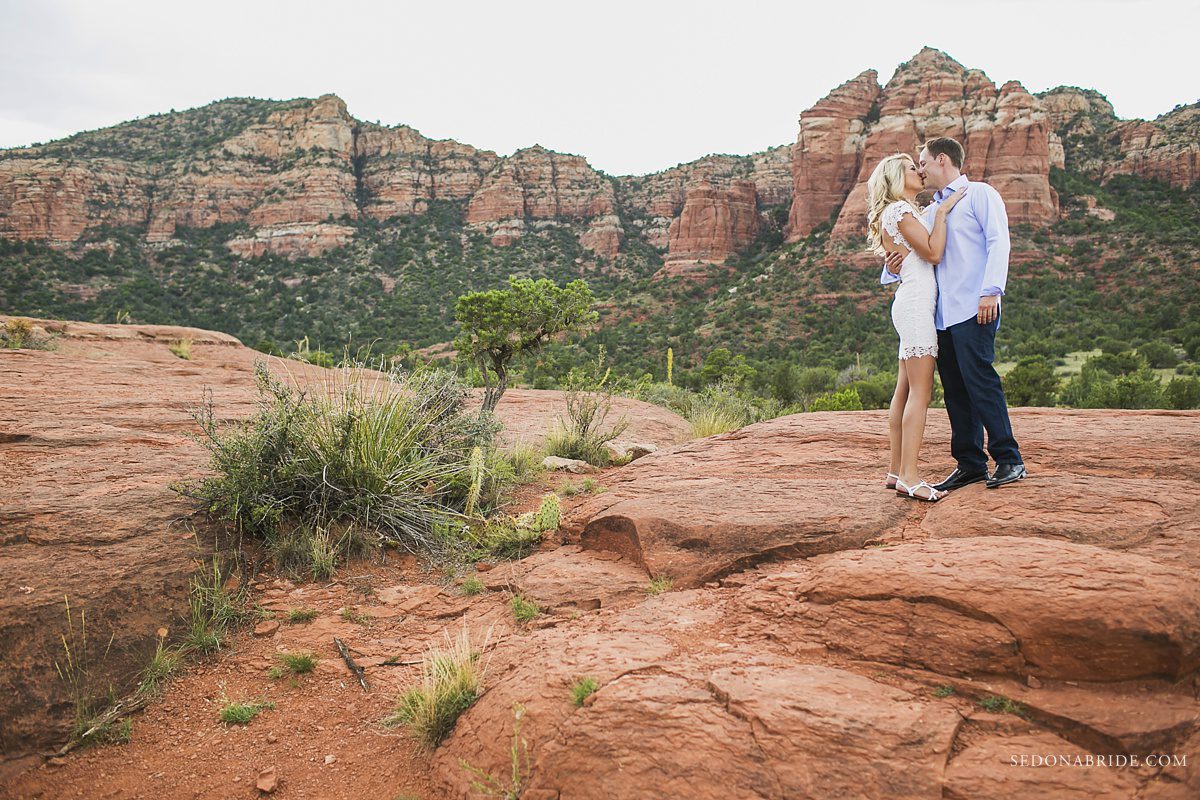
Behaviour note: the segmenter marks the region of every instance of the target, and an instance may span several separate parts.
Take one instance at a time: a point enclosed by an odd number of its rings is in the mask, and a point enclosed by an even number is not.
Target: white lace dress
[[[926,229],[930,230],[930,220],[906,201],[901,200],[891,204],[883,211],[881,222],[884,233],[891,236],[893,242],[910,249],[902,264],[900,274],[901,284],[895,295],[891,311],[893,324],[899,336],[899,360],[925,356],[937,356],[938,350],[935,316],[938,290],[933,266],[914,251],[897,227],[904,214],[912,214]]]

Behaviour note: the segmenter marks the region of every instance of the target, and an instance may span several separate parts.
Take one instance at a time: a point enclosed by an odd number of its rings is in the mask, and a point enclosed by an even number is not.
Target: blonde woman
[[[885,486],[914,499],[935,503],[945,495],[920,478],[918,461],[932,389],[938,345],[935,317],[938,290],[934,269],[942,257],[946,242],[946,217],[967,192],[961,191],[939,205],[932,220],[922,213],[916,196],[924,187],[924,179],[910,155],[895,154],[880,161],[868,180],[868,242],[876,254],[904,253],[899,272],[900,282],[891,309],[892,322],[900,338],[898,378],[889,413],[891,463]]]

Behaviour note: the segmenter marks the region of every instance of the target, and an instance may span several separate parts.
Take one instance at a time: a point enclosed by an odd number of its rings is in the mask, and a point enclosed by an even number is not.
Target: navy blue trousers
[[[1000,320],[982,326],[973,318],[938,331],[939,352],[937,366],[943,388],[945,404],[952,430],[951,451],[960,469],[966,472],[979,472],[987,469],[988,452],[997,464],[1023,464],[1012,430],[1000,377],[993,368],[995,336]],[[987,433],[987,454],[984,449],[984,429]]]

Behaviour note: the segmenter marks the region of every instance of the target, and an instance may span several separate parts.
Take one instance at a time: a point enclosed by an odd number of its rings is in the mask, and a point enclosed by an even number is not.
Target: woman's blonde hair
[[[904,198],[907,165],[912,162],[912,157],[904,153],[897,153],[884,158],[875,168],[867,181],[868,195],[867,211],[868,227],[868,245],[874,253],[882,255],[886,252],[882,244],[881,217],[884,210],[891,203]]]

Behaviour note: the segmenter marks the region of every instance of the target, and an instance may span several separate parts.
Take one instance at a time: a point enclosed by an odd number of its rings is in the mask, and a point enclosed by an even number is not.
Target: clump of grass
[[[485,592],[485,587],[482,581],[477,577],[472,575],[463,580],[461,587],[461,592],[465,595],[475,595]]]
[[[179,667],[182,661],[183,654],[178,648],[164,647],[164,640],[160,637],[157,642],[155,652],[143,672],[137,688],[137,693],[143,695],[152,695],[157,693],[165,684]]]
[[[342,609],[340,616],[345,620],[354,624],[365,625],[370,622],[370,617],[367,615],[350,606],[347,606]]]
[[[275,708],[275,703],[268,701],[249,702],[233,701],[226,701],[219,711],[219,720],[226,725],[246,725],[256,717],[261,711]]]
[[[525,598],[521,594],[516,594],[511,597],[509,605],[515,620],[519,622],[527,622],[535,618],[541,611],[540,607],[535,603]]]
[[[598,683],[594,678],[588,677],[582,677],[571,686],[571,695],[573,703],[577,707],[582,707],[587,697],[595,693],[598,688]]]
[[[953,687],[949,685],[940,685],[934,691],[934,696],[938,698],[946,698],[956,693]]]
[[[1012,714],[1023,718],[1027,718],[1027,710],[1022,704],[1004,696],[994,695],[990,695],[979,700],[978,704],[987,711],[994,713],[1003,713]]]
[[[603,487],[593,478],[589,477],[585,477],[577,484],[571,481],[567,481],[562,484],[556,492],[564,497],[568,497],[580,494],[593,494],[603,492]]]
[[[527,484],[538,478],[544,471],[543,461],[546,454],[545,449],[526,442],[520,442],[509,449],[506,455],[508,461],[512,468],[514,480],[517,484]]]
[[[244,599],[229,589],[218,558],[216,554],[192,579],[189,592],[190,615],[188,632],[185,638],[185,647],[204,653],[211,653],[219,649],[227,629],[243,621],[247,614]]]
[[[300,624],[310,622],[320,614],[316,609],[304,607],[305,608],[297,608],[289,609],[286,616],[287,621],[291,624]]]
[[[353,546],[390,543],[419,554],[452,555],[472,546],[460,536],[468,504],[474,514],[490,514],[513,479],[513,468],[493,444],[499,425],[491,415],[466,412],[467,388],[451,371],[430,369],[409,373],[398,368],[370,375],[348,367],[325,373],[322,380],[299,391],[275,377],[262,362],[255,367],[261,409],[250,419],[223,425],[217,422],[210,398],[195,414],[213,474],[197,483],[176,486],[211,515],[232,525],[238,532],[263,539],[283,568],[324,580]]]
[[[280,663],[269,671],[270,677],[279,678],[285,675],[300,675],[312,672],[319,660],[316,655],[308,651],[292,651],[292,652],[275,653],[275,660]]]
[[[83,744],[106,743],[113,723],[102,723],[103,718],[117,700],[111,684],[101,691],[95,684],[94,668],[106,660],[115,639],[114,630],[98,660],[89,638],[86,608],[80,608],[78,615],[73,614],[69,598],[63,596],[67,620],[66,631],[60,635],[64,658],[55,661],[55,668],[61,680],[67,685],[74,704],[74,717],[71,736]]]
[[[168,345],[168,349],[177,357],[184,360],[191,360],[191,353],[192,339],[188,338],[183,338]]]
[[[654,578],[646,588],[645,590],[648,595],[655,596],[668,591],[673,587],[673,580],[669,577],[660,575]]]
[[[387,725],[406,725],[417,739],[430,747],[435,747],[453,728],[459,716],[476,701],[479,694],[485,669],[479,662],[480,653],[472,647],[469,632],[465,628],[452,640],[447,633],[445,647],[430,647],[423,659],[421,667],[421,684],[407,690],[401,695],[395,712],[384,721]]]

